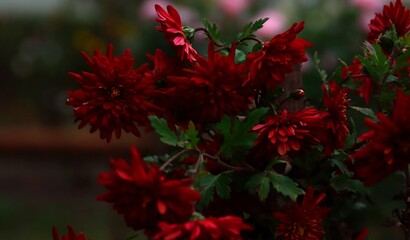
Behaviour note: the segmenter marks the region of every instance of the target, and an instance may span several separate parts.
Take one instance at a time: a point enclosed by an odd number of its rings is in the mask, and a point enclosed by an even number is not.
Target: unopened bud
[[[293,100],[298,100],[302,99],[305,95],[305,93],[303,89],[297,89],[293,91],[290,96]]]
[[[191,42],[193,40],[195,33],[195,29],[192,28],[187,26],[184,26],[183,29],[183,33],[184,33],[187,40]]]

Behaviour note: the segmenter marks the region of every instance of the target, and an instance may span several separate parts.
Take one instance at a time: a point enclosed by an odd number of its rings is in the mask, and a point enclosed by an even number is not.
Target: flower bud
[[[305,95],[305,93],[303,89],[297,89],[295,90],[291,93],[290,98],[294,100],[301,100]]]

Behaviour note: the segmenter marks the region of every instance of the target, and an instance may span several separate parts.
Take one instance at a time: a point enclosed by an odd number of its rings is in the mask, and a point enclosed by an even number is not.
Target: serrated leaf
[[[347,167],[343,162],[343,160],[346,159],[347,156],[345,154],[345,157],[342,157],[343,159],[339,159],[335,158],[330,159],[330,163],[332,167],[334,167],[336,166],[343,174],[348,175],[352,175],[348,168]]]
[[[245,186],[246,189],[248,189],[249,193],[253,194],[256,193],[259,186],[262,180],[265,176],[265,175],[262,171],[261,173],[253,174],[246,183]]]
[[[264,202],[268,196],[270,191],[270,182],[269,178],[265,177],[261,179],[262,180],[258,189],[258,196],[260,201]]]
[[[253,144],[257,137],[257,134],[253,132],[250,132],[253,126],[257,124],[262,116],[266,114],[269,108],[260,108],[254,110],[248,114],[245,120],[233,119],[233,125],[230,118],[226,116],[223,117],[220,123],[217,124],[217,127],[221,132],[224,138],[224,140],[219,151],[223,154],[228,157],[232,156],[235,147],[236,148],[249,149]]]
[[[151,123],[151,125],[155,130],[161,137],[160,139],[162,142],[172,146],[176,146],[178,143],[178,138],[174,131],[170,130],[168,126],[167,122],[165,119],[159,118],[156,116],[148,116],[149,119]]]
[[[377,117],[375,113],[374,113],[372,109],[368,108],[359,107],[355,106],[349,106],[349,108],[359,112],[370,118],[374,120],[377,120]]]
[[[343,175],[338,175],[333,177],[331,180],[331,184],[330,184],[334,190],[338,192],[343,191],[347,191],[357,193],[363,195],[364,195],[368,194],[368,190],[361,181],[353,179],[349,176],[345,174],[341,174]]]
[[[221,173],[217,175],[213,175],[209,173],[208,173],[202,177],[200,182],[200,186],[203,187],[202,191],[200,192],[201,196],[201,199],[198,204],[198,208],[202,209],[204,207],[208,205],[212,200],[213,202],[213,196],[215,190],[218,195],[218,196],[224,199],[228,199],[230,196],[230,192],[231,190],[229,185],[232,181],[232,180],[229,174],[225,173]]]
[[[194,148],[198,145],[199,141],[198,132],[193,122],[191,121],[189,121],[188,126],[188,128],[186,132],[187,140],[189,143],[189,148]]]
[[[275,172],[270,172],[269,177],[271,183],[274,189],[278,192],[284,195],[289,197],[294,201],[296,201],[297,196],[303,194],[304,194],[304,190],[298,187],[298,184],[288,177],[284,175],[279,174]]]
[[[313,60],[315,67],[321,78],[322,83],[325,87],[328,92],[328,88],[327,83],[326,85],[328,75],[327,74],[325,70],[320,69],[320,59],[317,52],[315,52],[313,58]]]
[[[404,68],[410,66],[410,62],[407,60],[410,59],[410,50],[407,50],[399,56],[396,60],[396,64],[393,70],[393,73],[397,73],[398,72]]]
[[[209,20],[208,19],[204,19],[203,22],[204,27],[206,28],[210,36],[214,42],[218,44],[222,44],[221,40],[219,39],[220,35],[220,33],[217,28],[217,25],[214,23],[209,22]]]
[[[238,33],[237,38],[238,42],[239,41],[244,38],[250,37],[254,37],[255,36],[253,33],[264,26],[262,25],[270,18],[262,18],[264,19],[260,19],[254,22],[250,22],[246,24],[240,33]]]

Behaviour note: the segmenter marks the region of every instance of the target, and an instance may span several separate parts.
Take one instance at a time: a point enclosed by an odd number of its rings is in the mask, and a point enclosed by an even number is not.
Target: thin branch
[[[167,160],[160,168],[161,172],[162,171],[171,163],[177,159],[182,155],[191,151],[196,151],[192,149],[185,149],[181,151],[176,154],[172,157]]]

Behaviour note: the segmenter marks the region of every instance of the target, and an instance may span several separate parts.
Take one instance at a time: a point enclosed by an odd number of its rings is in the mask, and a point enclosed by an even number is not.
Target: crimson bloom
[[[196,220],[180,224],[172,224],[161,222],[159,224],[160,231],[154,236],[153,240],[242,240],[241,231],[246,230],[252,230],[253,227],[243,222],[242,218],[235,216],[225,216],[217,218],[211,217],[201,220]]]
[[[130,57],[130,51],[126,50],[120,57],[113,56],[113,47],[110,43],[107,48],[107,54],[105,57],[99,50],[95,51],[94,56],[90,57],[82,52],[83,57],[92,71],[79,73],[70,72],[69,75],[81,85],[81,88],[69,93],[67,104],[74,107],[74,111],[75,121],[80,121],[79,128],[83,127],[88,123],[91,127],[90,132],[100,131],[100,138],[109,142],[114,131],[117,138],[121,137],[121,130],[132,133],[137,136],[141,135],[136,125],[148,125],[149,122],[146,116],[157,114],[161,109],[150,102],[150,96],[154,91],[154,84],[148,79],[142,77],[147,68],[147,64],[133,70],[134,59]]]
[[[312,45],[304,39],[296,38],[296,35],[302,31],[304,27],[304,22],[300,22],[299,24],[294,23],[287,31],[272,38],[269,42],[265,42],[263,48],[259,51],[254,53],[248,54],[247,59],[252,65],[250,72],[251,78],[251,85],[255,86],[258,88],[274,89],[277,85],[285,80],[285,75],[292,72],[294,69],[294,65],[308,60],[306,56],[306,47],[311,47]]]
[[[380,35],[386,31],[392,29],[392,22],[394,25],[398,36],[405,36],[409,32],[410,28],[410,10],[406,9],[402,4],[401,0],[397,0],[394,4],[391,1],[389,5],[385,5],[382,13],[376,13],[375,18],[371,20],[369,25],[370,31],[368,37],[368,41],[372,43],[376,42]]]
[[[363,181],[365,185],[370,186],[382,180],[389,175],[399,170],[407,169],[410,157],[410,96],[406,96],[401,90],[396,90],[397,98],[395,102],[391,119],[381,112],[377,114],[379,121],[377,123],[369,119],[365,119],[365,123],[370,129],[370,131],[361,135],[359,140],[363,141],[367,141],[367,145],[349,156],[355,160],[352,166],[356,176]]]
[[[253,130],[257,132],[259,136],[256,141],[256,145],[262,145],[264,150],[281,156],[286,155],[290,152],[296,152],[300,151],[305,143],[314,144],[320,143],[316,135],[317,130],[322,124],[322,112],[314,108],[307,108],[294,112],[288,112],[285,110],[278,114],[268,118],[265,123],[254,126]]]
[[[367,104],[370,102],[370,98],[372,90],[374,86],[374,84],[371,78],[365,72],[363,68],[363,66],[360,60],[358,59],[353,59],[353,64],[349,66],[342,69],[341,76],[343,79],[352,78],[354,82],[356,82],[360,83],[360,84],[357,89],[359,96],[363,98]]]
[[[194,180],[186,178],[179,180],[167,180],[162,172],[157,165],[153,164],[149,167],[142,159],[137,149],[132,146],[131,151],[132,158],[130,166],[124,159],[116,159],[111,161],[112,172],[104,172],[100,174],[98,181],[100,184],[107,188],[108,192],[98,196],[97,200],[113,203],[113,208],[120,214],[124,215],[127,225],[135,230],[144,229],[151,230],[156,228],[158,221],[162,221],[176,223],[187,221],[191,216],[194,210],[193,203],[200,199],[200,194],[190,188]]]
[[[200,123],[204,124],[219,121],[223,115],[234,115],[248,109],[252,102],[253,91],[244,85],[248,78],[247,70],[249,66],[244,63],[238,64],[235,63],[235,57],[236,43],[233,44],[228,56],[224,56],[214,50],[214,45],[211,40],[208,47],[208,60],[201,56],[198,57],[197,62],[192,64],[192,69],[185,68],[183,76],[171,76],[167,79],[176,87],[167,92],[174,99],[176,113],[181,112],[180,116],[181,120],[186,122],[191,120],[195,123]]]
[[[346,139],[349,133],[349,130],[347,124],[347,120],[346,111],[349,105],[350,99],[347,99],[348,89],[346,88],[342,88],[334,81],[327,84],[327,88],[324,86],[322,86],[323,94],[322,100],[326,111],[324,115],[323,121],[325,122],[325,126],[328,131],[324,132],[323,138],[321,141],[324,147],[324,154],[327,155],[331,154],[335,149],[340,149],[344,147]]]
[[[324,230],[322,226],[320,226],[329,211],[329,209],[325,207],[320,207],[319,204],[325,197],[324,193],[321,194],[315,199],[313,188],[309,187],[306,192],[302,201],[300,204],[294,202],[287,208],[282,211],[274,212],[273,216],[280,221],[280,225],[276,229],[276,235],[279,239],[294,240],[322,240],[324,236]]]
[[[167,12],[160,6],[156,3],[155,7],[158,17],[156,20],[161,24],[161,26],[157,26],[157,30],[164,33],[166,39],[176,50],[178,55],[182,61],[187,60],[192,62],[196,60],[198,54],[187,39],[183,31],[181,18],[177,10],[170,5],[167,6]]]
[[[91,240],[87,238],[86,238],[82,232],[76,234],[71,226],[67,226],[68,231],[68,235],[63,235],[61,238],[61,240]],[[60,240],[60,238],[57,230],[54,226],[52,230],[53,240]]]

